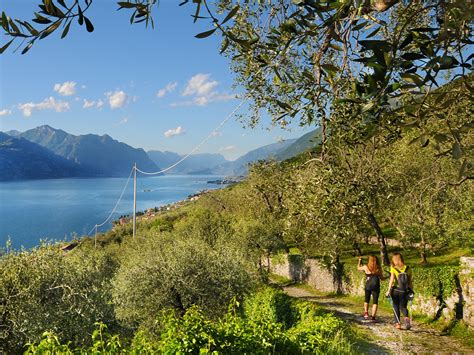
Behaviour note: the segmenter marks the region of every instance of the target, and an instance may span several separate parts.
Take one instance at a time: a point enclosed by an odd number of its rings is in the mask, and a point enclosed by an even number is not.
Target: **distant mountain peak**
[[[102,135],[92,134],[81,135],[75,136],[59,129],[56,129],[48,125],[43,125],[24,132],[18,135],[18,137],[24,138],[45,148],[60,156],[77,163],[85,170],[88,171],[89,176],[122,176],[128,174],[134,161],[142,168],[149,171],[154,171],[159,170],[156,164],[152,162],[143,149],[137,149],[116,140],[106,134]]]

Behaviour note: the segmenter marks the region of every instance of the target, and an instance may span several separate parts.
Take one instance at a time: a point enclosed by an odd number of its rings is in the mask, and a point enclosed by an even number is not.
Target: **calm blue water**
[[[127,180],[126,178],[96,178],[92,179],[67,179],[39,180],[15,182],[0,182],[0,246],[4,246],[9,237],[12,241],[14,248],[24,247],[28,248],[38,245],[41,239],[52,239],[59,240],[72,238],[74,234],[85,235],[97,224],[106,219],[112,210]],[[137,179],[137,210],[141,211],[151,207],[160,206],[183,199],[189,195],[204,189],[215,189],[221,185],[206,184],[208,180],[219,178],[218,176],[191,176],[162,176]],[[114,217],[118,218],[121,214],[131,214],[133,206],[133,181],[132,178]],[[101,231],[105,231],[111,227],[110,223],[102,227]]]

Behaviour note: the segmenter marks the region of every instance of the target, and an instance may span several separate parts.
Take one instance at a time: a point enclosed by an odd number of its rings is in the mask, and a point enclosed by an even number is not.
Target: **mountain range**
[[[153,150],[146,152],[142,149],[132,147],[116,140],[107,135],[102,136],[91,134],[75,136],[59,129],[44,125],[24,132],[14,131],[0,132],[0,180],[34,179],[76,177],[111,177],[128,176],[131,166],[136,162],[139,168],[146,171],[158,171],[162,167],[170,166],[183,158],[180,154],[174,152]],[[234,176],[247,174],[249,164],[259,160],[273,159],[279,161],[288,159],[312,148],[320,142],[320,130],[314,130],[297,139],[292,139],[260,147],[247,153],[234,161],[228,161],[220,154],[193,154],[177,166],[165,173],[170,174],[201,174]]]
[[[45,125],[23,132],[11,131],[6,133],[12,135],[17,138],[23,138],[29,141],[37,144],[49,150],[55,154],[74,162],[80,166],[85,175],[89,176],[104,177],[111,177],[126,176],[130,173],[132,165],[136,162],[141,169],[148,171],[155,171],[159,170],[158,166],[151,160],[143,149],[136,149],[126,144],[113,139],[107,135],[102,136],[91,134],[75,136],[59,129],[55,129],[49,126]]]
[[[64,178],[71,177],[86,176],[87,174],[79,165],[72,161],[57,155],[41,146],[22,138],[16,138],[0,132],[0,180],[46,179],[47,178]]]

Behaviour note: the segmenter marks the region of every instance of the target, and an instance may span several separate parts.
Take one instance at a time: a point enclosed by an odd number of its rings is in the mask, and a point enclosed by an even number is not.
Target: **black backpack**
[[[399,290],[406,291],[410,288],[410,282],[408,272],[409,267],[407,266],[403,272],[402,271],[395,268],[396,271],[397,281],[398,284],[397,287]]]

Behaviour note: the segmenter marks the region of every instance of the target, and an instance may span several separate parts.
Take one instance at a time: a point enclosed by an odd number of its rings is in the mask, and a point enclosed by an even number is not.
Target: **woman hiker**
[[[407,307],[409,299],[413,297],[412,284],[412,274],[411,270],[404,262],[403,256],[399,253],[395,253],[392,257],[390,272],[390,277],[388,289],[386,296],[392,298],[392,304],[395,315],[395,326],[397,329],[401,329],[401,323],[400,312],[405,316],[405,327],[408,331],[411,327],[411,324]]]
[[[364,271],[366,278],[365,290],[364,313],[364,319],[369,320],[368,308],[369,309],[370,298],[372,295],[372,303],[373,303],[371,315],[371,320],[376,322],[376,315],[378,307],[378,300],[380,292],[380,280],[383,279],[383,272],[379,260],[377,256],[373,255],[369,256],[367,265],[362,265],[362,259],[363,258],[359,257],[358,264],[358,271]]]

